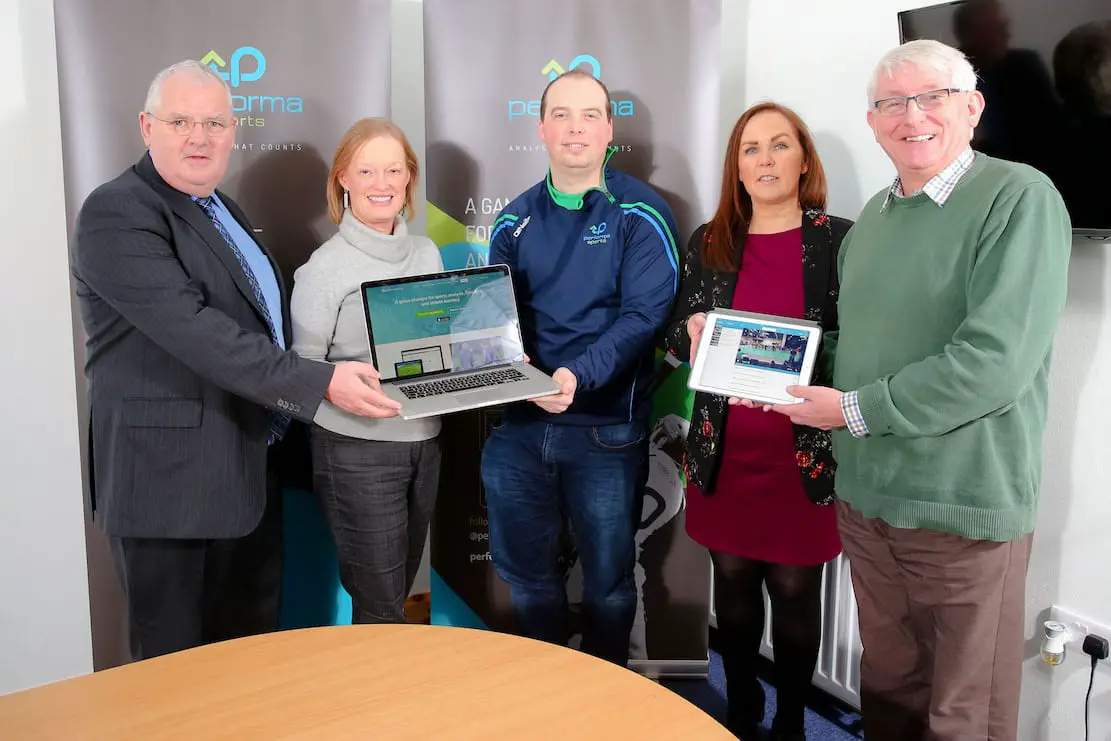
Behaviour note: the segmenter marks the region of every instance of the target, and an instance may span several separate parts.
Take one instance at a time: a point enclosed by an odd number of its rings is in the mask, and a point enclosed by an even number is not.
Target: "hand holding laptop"
[[[398,416],[402,405],[383,394],[379,380],[381,376],[373,365],[360,362],[345,362],[336,365],[325,398],[335,406],[349,413],[372,418],[386,418]]]
[[[577,386],[577,379],[569,369],[562,367],[553,372],[552,378],[561,386],[559,394],[540,397],[531,399],[532,402],[545,411],[552,414],[558,414],[566,411],[573,402]]]

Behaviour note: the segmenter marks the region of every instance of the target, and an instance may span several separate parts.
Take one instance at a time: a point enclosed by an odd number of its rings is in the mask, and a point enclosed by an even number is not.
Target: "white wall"
[[[0,261],[7,268],[4,288],[0,292],[0,333],[5,347],[0,357],[0,420],[0,488],[0,694],[89,672],[92,668],[89,601],[85,548],[73,340],[60,147],[60,131],[52,4],[41,0],[0,0],[0,139],[3,143],[6,177],[0,179],[0,223],[4,224]]]
[[[1028,657],[1024,672],[1021,737],[1024,741],[1051,741],[1083,737],[1083,704],[1088,678],[1088,659],[1075,650],[1063,666],[1050,670],[1037,659],[1039,628],[1050,605],[1059,604],[1106,625],[1111,623],[1111,581],[1107,577],[1107,562],[1111,560],[1111,540],[1102,529],[1111,521],[1111,496],[1107,496],[1109,467],[1105,447],[1109,435],[1105,417],[1111,403],[1105,368],[1111,366],[1111,265],[1108,260],[1111,244],[1082,240],[1075,242],[1070,273],[1070,295],[1055,347],[1050,416],[1046,435],[1044,484],[1028,583],[1027,617]],[[865,84],[875,61],[899,40],[896,12],[930,4],[908,0],[842,0],[818,4],[809,0],[725,0],[727,30],[738,42],[724,44],[728,69],[722,116],[731,123],[747,104],[771,97],[796,109],[813,129],[831,186],[830,211],[853,219],[869,196],[891,182],[893,170],[865,124]],[[1106,663],[1097,674],[1092,700],[1092,738],[1111,738],[1111,668]]]

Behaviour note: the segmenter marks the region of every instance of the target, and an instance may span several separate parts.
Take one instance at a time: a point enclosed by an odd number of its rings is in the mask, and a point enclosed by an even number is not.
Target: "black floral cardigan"
[[[802,224],[803,261],[804,317],[821,325],[824,333],[837,330],[838,281],[836,273],[837,255],[841,242],[852,222],[814,210],[804,212]],[[685,255],[681,284],[672,319],[667,328],[666,349],[684,362],[690,360],[690,342],[685,322],[693,314],[719,308],[731,308],[737,280],[737,270],[720,271],[702,266],[701,248],[706,225],[702,225],[691,236]],[[708,495],[712,493],[722,458],[720,454],[727,406],[726,396],[697,392],[694,399],[684,462],[687,478]],[[832,455],[830,432],[795,424],[794,433],[797,460],[803,485],[809,499],[816,504],[829,504],[833,499],[835,464]],[[817,376],[813,383],[828,385],[831,379]],[[818,367],[824,367],[819,358]]]

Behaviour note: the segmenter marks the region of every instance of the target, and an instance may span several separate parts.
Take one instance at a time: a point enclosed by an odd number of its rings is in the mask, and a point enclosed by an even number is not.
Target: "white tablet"
[[[694,356],[688,385],[693,390],[775,404],[796,403],[803,401],[786,393],[786,387],[794,385],[808,385],[811,380],[821,338],[821,328],[816,322],[717,308],[707,314],[707,322]]]

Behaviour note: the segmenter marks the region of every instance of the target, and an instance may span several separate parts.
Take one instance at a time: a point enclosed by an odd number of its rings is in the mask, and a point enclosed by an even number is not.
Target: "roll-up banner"
[[[546,176],[547,154],[537,132],[540,96],[547,81],[572,68],[586,69],[605,82],[611,91],[616,153],[609,164],[650,183],[672,206],[683,238],[712,213],[720,176],[717,145],[720,27],[720,3],[713,0],[575,0],[546,4],[513,0],[424,0],[428,228],[449,269],[486,264],[491,225],[510,200]],[[681,452],[690,414],[691,395],[686,386],[687,367],[664,363],[661,355],[651,440],[650,472],[637,541],[636,583],[640,602],[630,647],[631,667],[652,675],[705,675],[711,571],[705,550],[685,536]],[[444,417],[444,480],[432,526],[432,615],[434,623],[513,630],[513,616],[507,588],[493,569],[479,465],[483,442],[502,412],[497,408]],[[568,590],[573,607],[582,589],[571,537],[566,550]]]

